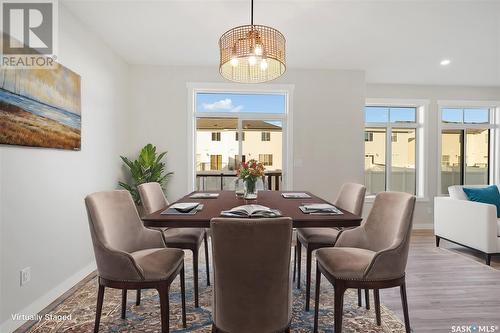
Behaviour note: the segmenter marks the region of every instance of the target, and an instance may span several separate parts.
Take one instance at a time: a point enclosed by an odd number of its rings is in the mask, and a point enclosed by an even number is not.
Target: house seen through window
[[[441,111],[441,175],[441,193],[445,194],[448,193],[448,187],[452,185],[480,185],[489,183],[490,175],[490,130],[491,132],[490,111],[488,108],[442,108]]]
[[[367,188],[367,194],[375,194],[386,190],[407,192],[413,194],[417,193],[416,178],[416,157],[417,129],[417,107],[367,106],[365,110],[365,184]]]
[[[265,185],[274,189],[281,187],[283,162],[284,142],[283,136],[286,120],[286,94],[265,94],[253,93],[243,94],[216,92],[196,93],[195,121],[196,125],[195,145],[196,189],[201,190],[233,189],[236,178],[236,172],[241,163],[253,159],[262,162],[270,176],[266,174]]]

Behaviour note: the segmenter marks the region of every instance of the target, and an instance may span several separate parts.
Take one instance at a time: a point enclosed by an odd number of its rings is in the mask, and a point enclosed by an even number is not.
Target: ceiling
[[[368,82],[377,83],[433,84],[446,85],[500,86],[500,1],[421,0],[365,1],[311,1],[305,0],[285,1],[255,0],[255,23],[273,26],[283,32],[287,40],[287,68],[342,69],[365,69]],[[249,0],[215,1],[68,1],[62,1],[66,7],[109,45],[130,64],[167,65],[199,65],[218,66],[218,40],[221,34],[232,27],[249,23]],[[450,66],[440,66],[440,61],[446,58],[451,60]]]

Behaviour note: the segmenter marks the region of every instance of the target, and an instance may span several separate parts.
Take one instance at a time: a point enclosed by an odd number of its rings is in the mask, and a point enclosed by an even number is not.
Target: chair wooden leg
[[[342,282],[341,282],[337,280],[334,284],[334,291],[335,295],[334,300],[334,332],[337,333],[341,333],[342,331],[343,308],[343,304],[345,288]]]
[[[312,252],[308,247],[306,250],[307,255],[306,258],[306,298],[305,311],[309,311],[310,309],[310,299],[311,279],[311,274],[312,256]]]
[[[295,245],[294,248],[294,257],[293,262],[294,260],[293,269],[293,281],[294,283],[296,279],[296,275],[297,259],[297,245]]]
[[[365,291],[365,303],[366,303],[365,305],[367,310],[371,309],[370,308],[370,303],[369,290],[367,289],[363,290]]]
[[[126,312],[127,294],[127,289],[123,289],[122,292],[122,296],[121,313],[121,318],[124,319],[126,318]]]
[[[98,333],[103,304],[105,287],[99,284],[98,291],[97,304],[96,311],[95,324],[94,329],[94,333]]]
[[[205,232],[204,237],[205,256],[206,268],[207,286],[210,286],[210,278],[209,261],[209,254],[208,241],[208,237],[207,232]]]
[[[316,273],[315,298],[314,321],[314,327],[313,332],[316,333],[318,332],[318,327],[319,307],[320,290],[321,278],[321,272],[318,265],[317,264]]]
[[[193,272],[194,288],[194,292],[195,308],[199,308],[198,279],[198,250],[193,250]]]
[[[437,247],[439,247],[440,241],[440,237],[439,236],[435,236],[436,246]]]
[[[161,332],[164,333],[168,333],[169,331],[169,294],[168,296],[169,291],[169,287],[165,284],[161,284],[158,288],[158,290],[160,301],[161,323]]]
[[[493,255],[489,254],[486,254],[485,257],[486,261],[485,259],[486,265],[490,266],[491,262],[491,256]]]
[[[180,276],[179,274],[180,280],[181,294],[182,314],[182,323],[184,328],[186,328],[187,325],[186,320],[186,310],[185,283],[185,271],[184,266],[183,266],[180,272]]]
[[[137,290],[136,299],[136,306],[139,306],[140,305],[141,297],[141,290],[139,289]]]
[[[302,245],[298,239],[297,237],[297,289],[300,289],[301,270],[301,259]]]
[[[288,327],[285,329],[285,333],[290,333],[291,331],[290,327]]]
[[[212,324],[212,327],[211,332],[213,333],[217,333],[217,329],[215,325],[216,324]]]
[[[374,299],[376,318],[376,324],[379,326],[381,326],[381,320],[380,301],[380,296],[379,291],[378,289],[374,289]]]
[[[362,294],[361,289],[358,288],[357,290],[358,294],[358,307],[361,307],[362,305]]]
[[[406,290],[406,286],[404,282],[400,287],[400,290],[402,303],[404,315],[405,327],[406,333],[410,333],[411,332],[409,316],[408,306]]]

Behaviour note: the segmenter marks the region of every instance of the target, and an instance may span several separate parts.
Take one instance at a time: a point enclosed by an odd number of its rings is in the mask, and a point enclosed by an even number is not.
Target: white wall
[[[293,120],[294,188],[311,191],[332,200],[344,181],[363,182],[363,110],[365,98],[364,71],[322,70],[289,70],[277,83],[294,84],[293,103]],[[131,135],[132,148],[136,152],[147,143],[152,143],[158,146],[159,150],[168,150],[167,161],[167,169],[175,173],[167,187],[169,199],[174,200],[185,194],[187,189],[188,170],[187,139],[188,95],[187,82],[222,82],[216,67],[185,67],[131,66],[132,114],[131,121],[134,125]]]
[[[95,191],[114,189],[121,171],[121,163],[118,156],[125,150],[128,128],[128,66],[105,45],[88,32],[62,5],[59,12],[59,48],[58,61],[81,75],[82,81],[82,150],[78,152],[9,146],[0,146],[0,169],[2,214],[1,255],[1,268],[2,272],[0,332],[8,332],[23,323],[10,321],[11,313],[35,314],[94,269],[94,259],[83,200],[85,195]],[[22,288],[19,284],[19,270],[31,266],[31,281]]]
[[[406,85],[376,84],[367,84],[366,94],[367,98],[421,99],[429,100],[429,105],[427,117],[427,124],[429,139],[428,150],[425,156],[428,168],[427,182],[428,196],[427,201],[419,201],[416,208],[414,222],[416,228],[433,228],[433,199],[437,194],[437,183],[438,171],[437,164],[440,158],[437,156],[438,130],[438,109],[437,100],[443,100],[500,101],[500,88],[496,87],[476,87],[442,86]],[[365,204],[365,214],[369,209],[371,204]]]

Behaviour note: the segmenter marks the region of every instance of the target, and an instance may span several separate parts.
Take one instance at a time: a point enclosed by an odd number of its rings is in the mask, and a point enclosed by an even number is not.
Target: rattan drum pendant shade
[[[223,77],[234,82],[245,83],[259,83],[269,81],[279,77],[286,71],[285,58],[285,38],[279,31],[271,27],[253,24],[253,0],[251,0],[251,24],[233,28],[222,35],[219,41],[220,53],[220,72]]]

